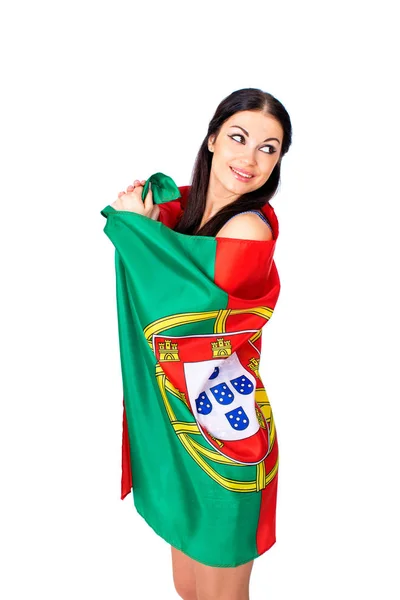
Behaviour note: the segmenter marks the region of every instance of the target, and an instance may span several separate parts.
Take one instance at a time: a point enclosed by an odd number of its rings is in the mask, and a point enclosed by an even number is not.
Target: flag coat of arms
[[[161,206],[158,222],[137,213],[106,207],[100,213],[107,219],[104,231],[115,247],[116,299],[123,391],[123,421],[121,499],[132,491],[135,508],[155,532],[171,545],[203,564],[219,567],[234,567],[258,557],[275,543],[276,508],[278,476],[278,441],[271,405],[259,373],[263,328],[272,316],[281,287],[273,256],[279,231],[277,218],[269,202],[262,209],[273,230],[273,240],[259,241],[182,234],[172,230],[187,202],[189,186],[178,187],[163,173],[150,176],[143,190],[143,199],[152,180],[153,201]]]

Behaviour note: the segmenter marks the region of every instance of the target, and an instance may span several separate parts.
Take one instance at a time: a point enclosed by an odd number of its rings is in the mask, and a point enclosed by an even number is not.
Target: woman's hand
[[[160,210],[158,205],[154,205],[151,187],[150,187],[143,203],[142,197],[143,187],[147,180],[138,181],[140,180],[135,180],[133,184],[128,186],[125,192],[119,191],[118,198],[111,206],[119,211],[128,211],[137,213],[150,218],[154,220],[158,220]]]

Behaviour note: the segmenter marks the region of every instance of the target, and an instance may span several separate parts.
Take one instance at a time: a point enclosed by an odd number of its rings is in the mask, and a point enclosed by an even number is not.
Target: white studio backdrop
[[[115,299],[114,249],[103,231],[105,220],[99,213],[131,182],[161,170],[181,185],[188,185],[195,157],[217,104],[235,89],[258,86],[282,101],[292,119],[293,143],[282,164],[282,183],[272,202],[281,226],[275,257],[282,285],[276,311],[264,331],[261,374],[271,401],[280,443],[280,462],[276,545],[255,561],[251,584],[251,600],[398,599],[398,458],[399,268],[398,217],[399,188],[397,178],[399,114],[395,56],[399,52],[393,2],[203,2],[197,4],[69,1],[39,2],[3,2],[0,15],[1,95],[2,310],[1,445],[1,598],[12,600],[36,597],[46,599],[178,598],[173,588],[169,546],[136,514],[131,497],[119,500],[122,397]]]

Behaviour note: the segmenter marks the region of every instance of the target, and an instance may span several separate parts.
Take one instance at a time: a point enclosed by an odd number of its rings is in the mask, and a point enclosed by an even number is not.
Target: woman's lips
[[[230,167],[231,170],[234,177],[240,181],[247,182],[251,181],[254,176],[253,175],[250,177],[243,175],[239,175],[241,174],[236,171],[235,171],[233,167]],[[246,173],[244,170],[243,173]],[[249,175],[251,175],[250,173]]]

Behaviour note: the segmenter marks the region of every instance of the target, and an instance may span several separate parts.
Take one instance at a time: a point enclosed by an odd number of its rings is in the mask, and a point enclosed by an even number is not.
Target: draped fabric
[[[211,566],[228,567],[238,566],[262,554],[275,543],[276,507],[278,475],[278,440],[271,406],[259,372],[263,328],[272,316],[279,295],[280,281],[273,257],[279,232],[278,221],[271,205],[267,203],[262,209],[273,230],[273,240],[260,241],[181,234],[172,230],[185,206],[190,186],[177,187],[169,177],[159,173],[149,178],[143,191],[143,199],[152,180],[153,200],[160,205],[160,218],[155,221],[136,213],[105,207],[100,213],[107,219],[104,231],[115,248],[116,296],[123,393],[123,425],[121,499],[132,491],[135,508],[155,532],[171,545],[198,561]]]

